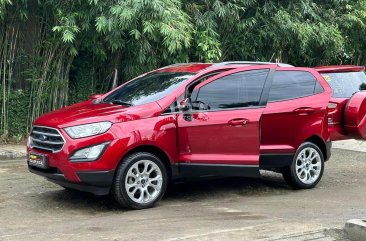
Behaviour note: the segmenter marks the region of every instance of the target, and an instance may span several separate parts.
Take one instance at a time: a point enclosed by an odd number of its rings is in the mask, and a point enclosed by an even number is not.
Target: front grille
[[[63,147],[65,142],[62,136],[58,130],[53,128],[40,126],[34,126],[32,129],[30,136],[30,145],[31,147],[53,152],[57,152],[61,150]]]

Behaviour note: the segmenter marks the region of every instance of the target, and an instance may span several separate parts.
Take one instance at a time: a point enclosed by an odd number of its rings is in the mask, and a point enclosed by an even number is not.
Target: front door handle
[[[249,120],[244,118],[235,118],[237,119],[233,119],[229,121],[228,120],[228,124],[232,126],[243,126],[249,123]]]
[[[317,109],[309,107],[302,107],[298,108],[292,111],[296,114],[301,115],[308,115],[314,113]]]

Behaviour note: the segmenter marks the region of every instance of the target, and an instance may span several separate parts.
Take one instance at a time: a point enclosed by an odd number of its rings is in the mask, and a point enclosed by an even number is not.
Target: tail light
[[[337,104],[332,102],[330,102],[330,104],[329,102],[327,106],[328,118],[328,124],[334,124],[333,113],[337,108]]]
[[[328,107],[328,112],[337,108],[337,104],[335,103],[329,102],[331,103],[328,103],[327,109]]]

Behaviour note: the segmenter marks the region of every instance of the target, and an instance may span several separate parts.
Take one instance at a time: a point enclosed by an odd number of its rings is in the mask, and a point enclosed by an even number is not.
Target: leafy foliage
[[[0,0],[0,19],[4,19],[3,18],[5,14],[5,13],[4,11],[7,4],[12,4],[11,0]]]
[[[3,139],[9,138],[9,133],[25,133],[35,118],[44,112],[88,98],[91,94],[108,91],[109,80],[105,78],[112,68],[118,68],[121,83],[139,74],[164,65],[180,62],[209,62],[233,60],[279,61],[302,66],[312,66],[324,64],[351,64],[366,65],[366,42],[363,38],[366,34],[366,0],[301,0],[297,1],[283,0],[138,0],[112,0],[108,1],[94,0],[81,1],[67,0],[62,1],[50,0],[29,1],[25,0],[0,0],[0,62],[4,63],[0,67],[1,112],[0,133]],[[12,105],[25,107],[24,104],[16,102],[13,96],[17,96],[28,105],[26,114],[15,109]],[[20,115],[27,116],[17,128],[13,124]]]
[[[27,128],[27,118],[29,103],[29,91],[18,90],[11,92],[11,93],[9,97],[9,108],[10,106],[9,115],[9,119],[13,121],[9,121],[9,128],[11,131],[11,137],[14,141],[18,142],[22,140],[24,136],[24,132]]]

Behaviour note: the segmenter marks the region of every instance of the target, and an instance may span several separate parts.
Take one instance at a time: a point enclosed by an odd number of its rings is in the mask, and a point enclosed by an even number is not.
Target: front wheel
[[[289,185],[299,189],[309,189],[315,187],[321,179],[324,171],[324,157],[322,152],[318,146],[313,143],[309,142],[304,142],[298,149],[294,157],[292,165],[283,169],[283,176],[285,180]]]
[[[122,160],[122,162],[118,168],[114,180],[112,192],[117,202],[124,207],[135,209],[142,209],[151,207],[157,203],[163,196],[167,185],[167,176],[165,167],[159,158],[149,153],[143,152],[135,153]]]

